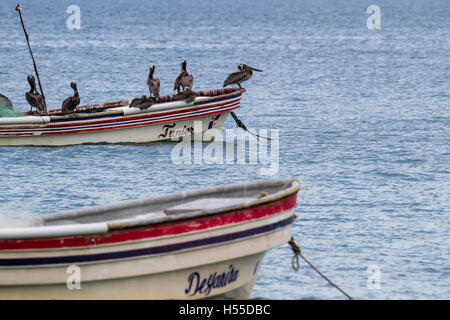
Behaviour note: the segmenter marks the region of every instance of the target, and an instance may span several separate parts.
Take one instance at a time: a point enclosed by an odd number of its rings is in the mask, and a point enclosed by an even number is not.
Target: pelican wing
[[[80,98],[76,96],[72,96],[65,99],[62,104],[61,110],[64,112],[73,112],[80,102]]]
[[[69,108],[70,101],[70,97],[66,98],[63,102],[61,106],[61,110],[63,111],[67,111]]]
[[[194,79],[193,76],[188,74],[183,77],[182,76],[181,82],[182,86],[193,89],[192,88],[194,83]]]
[[[152,79],[149,78],[148,81],[148,86],[149,90],[154,96],[158,97],[160,92],[160,81],[158,78]]]
[[[172,90],[176,90],[180,85],[181,87],[181,82],[183,77],[188,74],[186,73],[188,72],[184,71],[180,73],[177,77],[174,84],[174,89]]]
[[[25,97],[30,106],[38,109],[41,111],[42,111],[46,108],[44,108],[44,104],[42,96],[38,93],[34,93],[26,92]]]
[[[227,77],[227,78],[224,83],[224,85],[235,84],[245,80],[246,76],[246,73],[241,71],[236,72],[232,73]]]

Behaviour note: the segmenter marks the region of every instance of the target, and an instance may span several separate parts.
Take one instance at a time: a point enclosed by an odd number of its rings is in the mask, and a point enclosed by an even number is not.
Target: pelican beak
[[[264,71],[250,66],[248,66],[249,68],[250,69],[257,72],[262,72]]]

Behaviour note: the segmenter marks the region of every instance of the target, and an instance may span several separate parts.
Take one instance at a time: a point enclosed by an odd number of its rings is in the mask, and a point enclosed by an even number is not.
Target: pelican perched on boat
[[[71,88],[74,90],[74,95],[65,99],[62,104],[62,108],[61,109],[64,114],[74,113],[75,109],[80,103],[80,99],[75,80],[70,83]]]
[[[155,97],[159,97],[160,93],[160,80],[157,78],[153,78],[154,71],[155,69],[155,65],[152,65],[150,68],[150,72],[148,77],[147,84],[151,95],[152,95]]]
[[[13,110],[13,106],[11,100],[5,96],[0,93],[0,108],[3,107]]]
[[[252,76],[253,75],[253,71],[262,72],[263,72],[263,70],[257,69],[249,66],[245,64],[239,64],[237,68],[241,71],[235,72],[230,74],[224,82],[223,87],[225,87],[232,84],[236,84],[241,88],[242,88],[240,84],[245,81],[249,80]]]
[[[45,113],[46,111],[43,98],[40,93],[37,92],[36,87],[35,79],[33,75],[29,75],[28,74],[27,79],[30,85],[30,91],[26,92],[25,97],[30,106],[30,110],[31,112],[33,107],[37,109],[40,113]]]
[[[148,99],[145,95],[140,98],[136,98],[132,100],[129,106],[131,108],[136,107],[134,108],[138,108],[142,110],[147,109],[152,106],[155,102],[156,101],[156,97],[148,97]]]
[[[174,96],[175,98],[175,100],[183,100],[187,103],[190,103],[194,101],[197,96],[199,96],[199,94],[191,89],[187,87],[184,91],[178,93]]]
[[[194,79],[192,75],[188,73],[186,69],[187,62],[185,59],[181,64],[181,71],[175,81],[173,90],[177,90],[177,92],[180,92],[180,88],[181,86],[184,91],[186,87],[192,89],[194,81]]]

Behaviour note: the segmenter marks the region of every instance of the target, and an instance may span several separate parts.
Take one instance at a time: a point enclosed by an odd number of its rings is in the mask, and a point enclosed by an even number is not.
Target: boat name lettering
[[[220,274],[216,272],[212,273],[207,277],[201,278],[199,272],[194,272],[189,275],[188,280],[188,285],[185,290],[185,294],[192,296],[196,295],[198,293],[208,296],[212,289],[224,287],[231,283],[236,281],[239,274],[239,270],[232,265],[230,265],[228,270]]]
[[[172,130],[176,125],[176,123],[174,123],[170,125],[169,124],[165,125],[162,127],[163,131],[163,133],[158,136],[158,139],[171,138],[183,136],[190,134],[193,134],[195,128],[191,127],[187,127],[186,124],[183,128],[179,128]]]

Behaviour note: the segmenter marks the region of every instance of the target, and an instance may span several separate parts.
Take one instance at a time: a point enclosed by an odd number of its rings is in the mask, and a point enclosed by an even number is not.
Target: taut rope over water
[[[300,257],[315,271],[322,277],[331,285],[334,287],[347,297],[348,299],[353,300],[353,298],[344,291],[330,280],[322,273],[309,261],[302,255],[300,247],[296,244],[294,239],[292,236],[291,238],[288,242],[290,245],[294,253],[294,255],[292,259],[292,266],[295,271],[297,271],[300,269],[299,258]]]
[[[263,138],[271,141],[272,139],[268,137],[261,136],[248,130],[246,126],[243,123],[236,115],[232,110],[231,113],[231,114],[237,125],[239,127],[251,134],[257,138]]]
[[[26,39],[29,51],[32,59],[35,72],[37,77],[41,95],[43,100],[45,110],[44,110],[46,115],[47,113],[47,108],[45,99],[45,95],[44,95],[40,79],[37,69],[36,63],[31,49],[29,41],[29,37],[26,31],[21,13],[22,9],[22,7],[19,3],[14,10],[18,11],[21,23]]]

